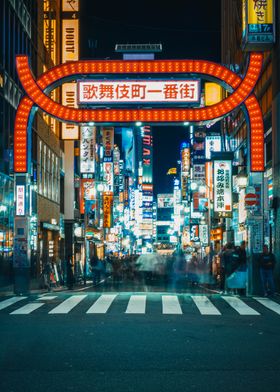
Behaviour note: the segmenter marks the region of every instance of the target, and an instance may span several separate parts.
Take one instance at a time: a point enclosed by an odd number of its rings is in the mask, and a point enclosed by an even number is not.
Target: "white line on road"
[[[74,295],[64,301],[59,305],[50,311],[49,314],[66,314],[68,313],[84,299],[88,295]]]
[[[102,314],[106,313],[114,300],[116,298],[117,294],[104,294],[99,297],[94,304],[90,307],[86,313],[91,314]]]
[[[28,297],[24,297],[20,296],[22,297],[13,297],[5,300],[1,302],[0,303],[0,310],[4,309],[16,303],[17,302],[27,298]]]
[[[146,295],[131,295],[127,308],[125,313],[134,314],[145,314],[146,308]]]
[[[223,299],[235,310],[241,315],[261,315],[257,311],[248,306],[248,305],[238,298],[234,297],[232,297],[222,296]]]
[[[202,315],[221,315],[221,313],[219,311],[211,302],[206,296],[191,296],[198,309]]]
[[[10,313],[12,315],[24,315],[29,314],[39,308],[45,304],[43,303],[30,303]]]
[[[56,296],[42,296],[36,299],[37,301],[44,300],[44,301],[47,300],[52,300],[58,297]]]
[[[182,310],[177,296],[162,295],[162,310],[163,314],[182,314]]]
[[[267,298],[255,297],[254,298],[254,299],[272,311],[280,315],[280,304],[277,303]]]

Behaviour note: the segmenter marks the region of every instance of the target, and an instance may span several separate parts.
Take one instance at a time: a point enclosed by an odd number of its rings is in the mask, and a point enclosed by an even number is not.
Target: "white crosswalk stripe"
[[[68,313],[84,299],[88,295],[74,295],[64,301],[59,305],[50,311],[49,314],[66,314]]]
[[[145,314],[146,308],[146,295],[132,295],[129,300],[127,308],[125,313],[134,314]]]
[[[92,306],[88,309],[86,313],[91,314],[102,314],[106,313],[114,300],[117,296],[117,294],[104,294],[99,297]]]
[[[230,297],[222,296],[223,299],[235,310],[241,315],[261,315],[257,311],[252,308],[245,303],[243,301],[236,297]]]
[[[9,314],[13,315],[24,315],[32,313],[34,311],[44,305],[44,303],[30,303],[26,305],[25,305],[14,311]]]
[[[165,314],[182,314],[182,310],[177,296],[162,295],[162,313]]]
[[[203,296],[192,296],[192,298],[198,309],[202,315],[221,315],[220,311],[216,308],[208,298],[209,297]]]
[[[88,314],[106,314],[110,309],[110,313],[116,312],[119,308],[114,304],[119,300],[122,305],[127,300],[125,314],[150,314],[147,311],[147,302],[152,301],[158,303],[158,307],[164,315],[181,315],[186,312],[189,313],[191,303],[193,302],[199,311],[201,315],[224,315],[230,312],[235,313],[241,316],[259,316],[265,314],[265,309],[261,310],[260,304],[276,314],[280,315],[280,304],[275,301],[268,298],[258,297],[253,297],[247,305],[247,298],[242,298],[230,296],[217,296],[213,297],[205,295],[186,295],[182,296],[174,294],[157,294],[154,297],[152,293],[142,294],[130,294],[122,292],[123,293],[101,294],[97,299],[89,294],[83,294],[72,295],[66,298],[59,295],[52,295],[40,296],[36,299],[27,297],[16,296],[0,301],[0,311],[14,305],[18,306],[16,310],[12,309],[9,314],[14,315],[27,315],[32,313],[44,305],[43,310],[49,314],[67,314],[77,306],[87,297],[91,302],[87,311],[82,307],[76,309],[81,309]],[[52,309],[50,308],[54,299],[61,302]],[[19,303],[24,300],[27,300],[25,304]],[[254,301],[258,308],[254,309]],[[234,311],[230,310],[226,304],[230,306]],[[180,298],[184,301],[180,304]]]
[[[277,303],[273,301],[268,298],[263,298],[255,297],[253,298],[267,308],[276,313],[280,315],[280,304]]]
[[[23,296],[19,297],[13,297],[5,300],[1,302],[0,303],[0,310],[4,309],[18,302],[19,301],[26,299],[28,297],[24,297]]]

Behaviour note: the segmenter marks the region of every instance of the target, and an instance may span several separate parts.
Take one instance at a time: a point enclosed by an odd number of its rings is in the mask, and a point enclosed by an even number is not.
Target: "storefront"
[[[14,213],[13,200],[13,183],[12,179],[0,173],[0,285],[5,284],[11,283],[12,279],[12,259],[13,255],[12,251],[13,247],[13,217]]]

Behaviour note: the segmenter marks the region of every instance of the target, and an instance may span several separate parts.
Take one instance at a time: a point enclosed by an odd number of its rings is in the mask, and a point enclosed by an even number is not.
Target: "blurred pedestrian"
[[[220,283],[221,285],[221,289],[226,295],[228,292],[228,290],[226,281],[229,276],[230,276],[234,269],[233,256],[234,251],[235,251],[233,243],[228,243],[222,251],[220,255],[221,262],[221,266],[220,271],[221,279]]]
[[[74,285],[74,277],[73,266],[72,259],[70,256],[67,261],[67,267],[66,265],[67,273],[67,286],[69,290],[72,290]]]
[[[259,262],[260,270],[260,274],[264,296],[273,295],[274,295],[275,291],[275,285],[274,281],[273,272],[275,265],[275,257],[273,253],[269,252],[269,249],[267,245],[263,245],[263,252],[260,257]]]

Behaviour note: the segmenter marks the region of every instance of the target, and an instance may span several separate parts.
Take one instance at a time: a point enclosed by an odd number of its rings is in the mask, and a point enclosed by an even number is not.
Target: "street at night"
[[[272,311],[254,299],[245,299],[234,309],[219,295],[207,296],[213,308],[209,305],[205,307],[206,314],[202,314],[190,295],[172,295],[174,302],[167,301],[163,309],[164,294],[150,293],[146,295],[146,307],[141,309],[141,302],[131,302],[132,296],[143,297],[143,293],[115,293],[116,297],[108,308],[108,298],[100,302],[94,313],[93,304],[101,298],[102,293],[48,293],[43,296],[33,295],[1,310],[1,390],[9,392],[26,391],[133,391],[237,391],[277,391],[279,387],[280,352],[279,333],[280,302],[279,297],[272,301],[279,306]],[[28,314],[15,313],[28,304],[42,305]],[[81,300],[72,310],[66,309],[65,301],[74,296]],[[212,315],[213,309],[221,313]],[[64,308],[57,309],[64,302]],[[50,313],[56,309],[58,313]],[[0,307],[3,302],[1,297]]]
[[[280,139],[280,2],[275,0],[208,0],[161,2],[154,0],[106,2],[87,0],[0,0],[0,280],[0,390],[4,392],[119,392],[231,392],[275,392],[280,390]]]

